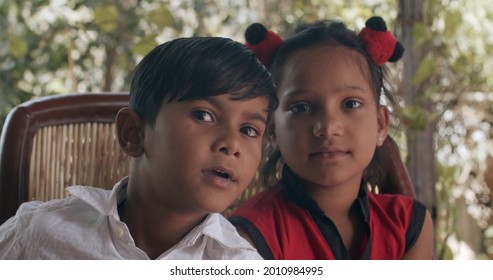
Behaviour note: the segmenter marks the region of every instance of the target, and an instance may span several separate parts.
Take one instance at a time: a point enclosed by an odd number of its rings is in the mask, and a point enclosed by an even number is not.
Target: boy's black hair
[[[283,69],[289,58],[292,54],[300,50],[323,45],[333,46],[335,47],[340,46],[355,51],[364,57],[367,65],[362,65],[362,67],[368,67],[370,83],[372,87],[377,107],[380,103],[380,95],[384,94],[387,98],[389,102],[394,103],[394,99],[384,82],[386,70],[384,66],[377,66],[369,56],[363,43],[358,37],[357,33],[353,30],[349,29],[343,22],[335,20],[322,20],[309,24],[305,23],[298,26],[293,35],[282,42],[276,52],[271,66],[270,71],[277,86],[282,82]],[[263,165],[260,172],[260,179],[266,187],[274,186],[277,183],[280,172],[280,165],[282,158],[280,151],[273,150],[266,154],[267,160]],[[377,185],[382,180],[386,169],[387,160],[379,149],[377,148],[370,164],[366,169],[363,178],[366,182],[370,182]]]
[[[250,99],[260,96],[265,96],[269,101],[269,113],[277,108],[278,102],[274,84],[269,72],[260,62],[252,51],[242,44],[227,38],[215,37],[192,37],[176,39],[157,46],[146,55],[137,66],[134,71],[130,91],[130,106],[146,123],[153,125],[163,102],[181,101],[190,99],[206,97],[229,93],[233,95],[232,99],[236,100],[245,99]]]

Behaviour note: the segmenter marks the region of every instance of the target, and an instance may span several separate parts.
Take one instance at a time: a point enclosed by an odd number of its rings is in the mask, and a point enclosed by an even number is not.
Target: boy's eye
[[[348,100],[343,103],[343,108],[348,109],[354,109],[359,107],[363,104],[362,103],[356,100]]]
[[[260,136],[260,132],[255,128],[250,126],[245,126],[241,128],[240,127],[240,132],[250,137],[256,137]]]
[[[211,122],[213,121],[213,117],[211,113],[208,112],[203,110],[197,110],[192,112],[192,116],[197,119],[204,122]]]
[[[306,103],[297,103],[292,105],[287,109],[294,113],[302,113],[310,111],[311,109],[310,105]]]

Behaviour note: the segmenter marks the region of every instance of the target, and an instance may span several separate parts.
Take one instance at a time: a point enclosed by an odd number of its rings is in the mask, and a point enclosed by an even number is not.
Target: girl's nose
[[[342,128],[340,118],[336,113],[325,112],[319,115],[315,121],[313,128],[313,133],[315,137],[328,137],[340,135],[342,132]]]

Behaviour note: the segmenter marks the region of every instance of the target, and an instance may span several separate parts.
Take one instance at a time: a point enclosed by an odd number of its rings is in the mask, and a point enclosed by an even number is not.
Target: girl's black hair
[[[292,54],[300,50],[322,45],[339,46],[352,50],[362,55],[365,59],[369,73],[369,77],[377,106],[379,106],[381,94],[384,94],[389,102],[395,103],[394,99],[390,92],[385,86],[389,83],[384,83],[386,70],[384,66],[377,66],[371,59],[367,52],[364,44],[358,37],[356,31],[349,29],[342,21],[334,21],[324,20],[308,24],[302,24],[298,26],[292,36],[284,40],[276,51],[270,71],[277,86],[282,82],[283,68]],[[259,178],[266,187],[270,187],[276,185],[279,180],[281,166],[284,165],[280,151],[268,147],[266,154],[267,158],[261,168]],[[377,148],[371,162],[364,172],[363,179],[372,184],[377,184],[382,181],[384,176],[388,159],[384,155],[381,150]]]
[[[201,98],[229,93],[233,95],[233,100],[250,99],[260,96],[266,96],[269,101],[269,114],[277,107],[278,103],[275,87],[270,74],[266,68],[261,64],[252,51],[242,44],[227,38],[215,37],[193,37],[176,39],[157,46],[143,58],[134,71],[130,91],[130,106],[146,123],[153,125],[163,102],[181,101],[196,98]]]

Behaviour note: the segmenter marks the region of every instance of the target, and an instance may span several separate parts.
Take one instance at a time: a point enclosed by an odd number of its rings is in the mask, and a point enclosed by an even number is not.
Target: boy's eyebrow
[[[268,122],[267,121],[266,116],[265,118],[263,114],[251,112],[247,112],[243,114],[249,119],[254,119],[262,121],[264,123]],[[266,113],[268,113],[268,110],[265,110]]]
[[[267,122],[267,118],[262,115],[264,114],[253,112],[245,112],[243,115],[248,119],[254,119],[259,120],[265,123]],[[208,97],[204,97],[203,99],[217,107],[221,106],[217,99],[214,98],[214,96],[206,96]],[[264,109],[264,110],[268,115],[269,110],[268,109]]]

